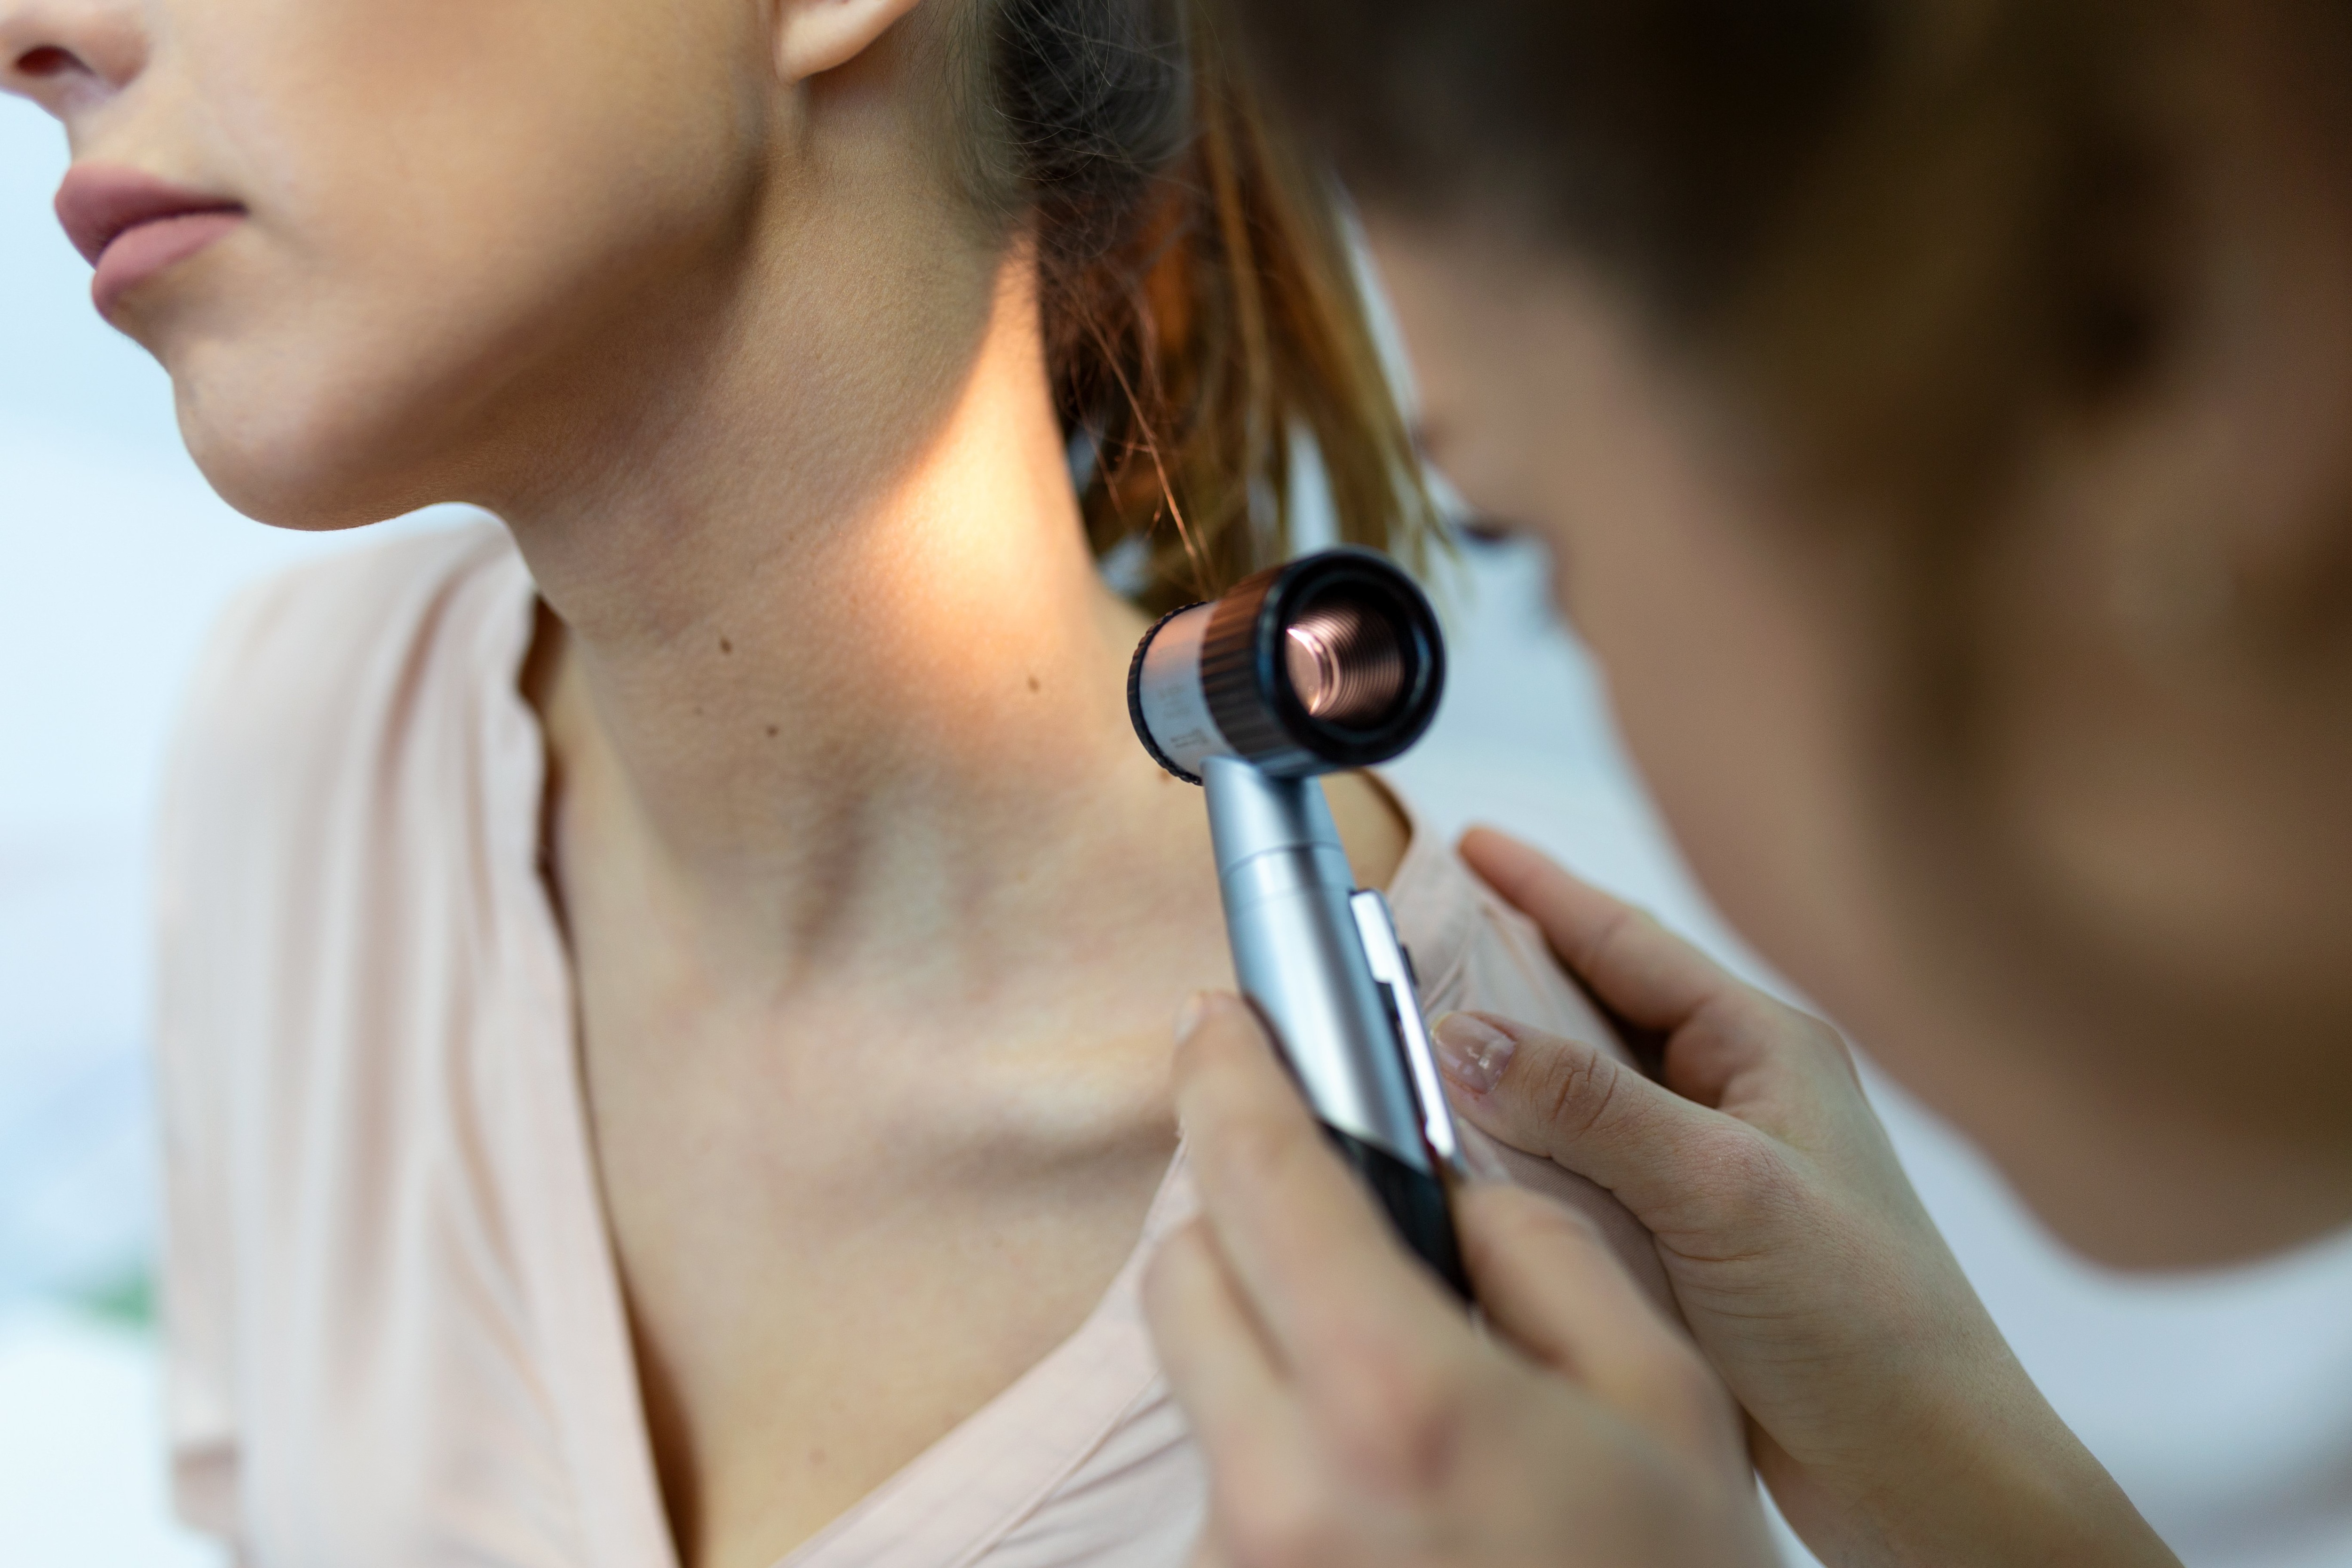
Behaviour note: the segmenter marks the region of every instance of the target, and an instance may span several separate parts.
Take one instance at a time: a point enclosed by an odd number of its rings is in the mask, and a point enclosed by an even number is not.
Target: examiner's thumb
[[[1611,1191],[1643,1223],[1689,1191],[1692,1163],[1713,1139],[1726,1133],[1727,1118],[1686,1100],[1596,1047],[1493,1015],[1456,1012],[1439,1019],[1433,1033],[1457,1108],[1484,1131],[1507,1145],[1550,1160]]]

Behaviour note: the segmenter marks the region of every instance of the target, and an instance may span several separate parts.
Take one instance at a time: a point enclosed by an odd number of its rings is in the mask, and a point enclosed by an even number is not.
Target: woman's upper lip
[[[116,165],[91,164],[73,166],[58,191],[54,206],[72,245],[94,267],[109,245],[123,232],[143,223],[199,213],[244,211],[241,203],[181,187],[139,171]]]

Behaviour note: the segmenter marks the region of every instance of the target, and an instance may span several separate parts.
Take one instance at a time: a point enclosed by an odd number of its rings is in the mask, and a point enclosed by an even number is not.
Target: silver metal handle
[[[1436,1176],[1423,1097],[1402,1036],[1407,1017],[1426,1055],[1426,1039],[1408,978],[1397,992],[1375,970],[1354,901],[1354,879],[1318,779],[1273,779],[1236,758],[1211,757],[1202,765],[1232,956],[1242,992],[1262,1011],[1317,1117],[1337,1130],[1372,1145],[1413,1171]],[[1402,958],[1390,930],[1386,950],[1395,955],[1393,973],[1402,980]]]
[[[1396,932],[1392,913],[1383,894],[1375,889],[1354,892],[1349,901],[1374,980],[1388,990],[1399,1041],[1415,1090],[1423,1134],[1431,1152],[1440,1163],[1457,1177],[1467,1174],[1459,1140],[1425,1024],[1410,961]]]

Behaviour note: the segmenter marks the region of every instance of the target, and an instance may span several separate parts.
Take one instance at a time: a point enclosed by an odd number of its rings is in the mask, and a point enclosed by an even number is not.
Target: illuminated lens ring
[[[1386,762],[1413,744],[1433,720],[1444,686],[1444,641],[1433,612],[1412,579],[1384,556],[1348,547],[1322,552],[1253,575],[1214,603],[1201,643],[1200,676],[1206,710],[1232,752],[1275,776],[1297,777]]]

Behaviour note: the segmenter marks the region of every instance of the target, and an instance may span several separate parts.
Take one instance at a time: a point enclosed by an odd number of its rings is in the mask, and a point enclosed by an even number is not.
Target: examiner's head
[[[1327,141],[1360,200],[1417,362],[1433,456],[1475,502],[1550,540],[1563,598],[1606,664],[1630,743],[1707,885],[1747,934],[1991,1152],[2054,1226],[2094,1254],[2134,1263],[2217,1259],[2281,1246],[2352,1217],[2352,6],[2301,0],[1290,0],[1236,7],[1284,94]]]

